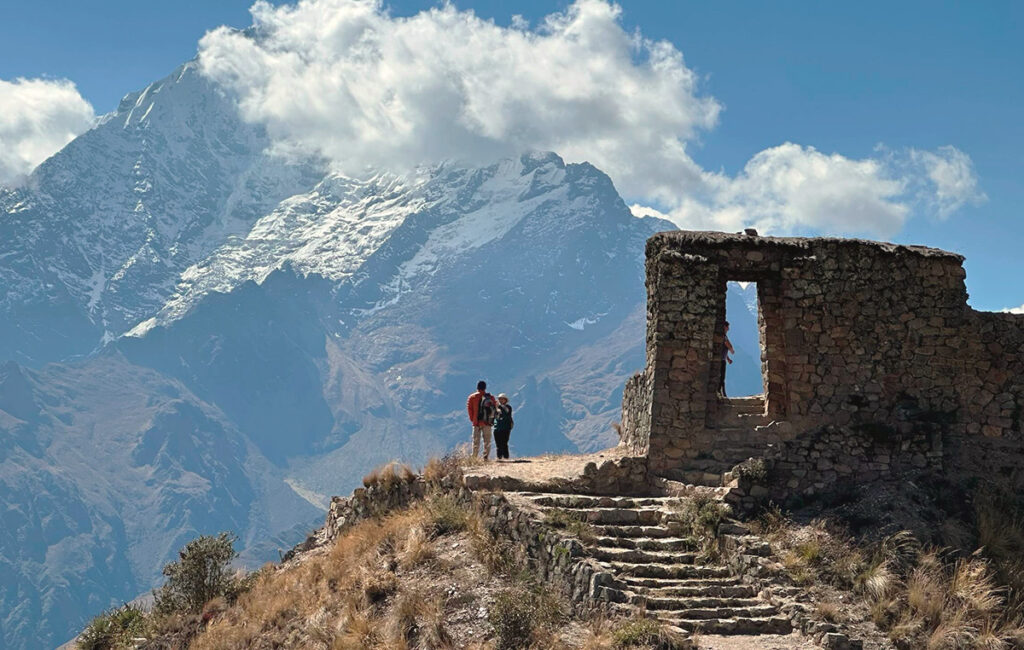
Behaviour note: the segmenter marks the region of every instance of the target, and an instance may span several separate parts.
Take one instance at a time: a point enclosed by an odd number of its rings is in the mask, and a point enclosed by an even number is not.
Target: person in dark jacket
[[[510,459],[508,444],[511,432],[514,426],[512,414],[512,408],[508,401],[508,396],[501,392],[498,396],[497,416],[494,427],[494,437],[497,448],[497,459]]]

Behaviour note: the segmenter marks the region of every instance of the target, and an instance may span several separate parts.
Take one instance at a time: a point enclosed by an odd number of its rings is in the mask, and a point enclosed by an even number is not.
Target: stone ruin
[[[867,481],[906,468],[974,471],[979,474],[997,474],[1021,482],[1024,392],[1024,315],[979,312],[968,306],[962,256],[931,248],[832,238],[777,238],[752,235],[678,231],[659,233],[648,240],[646,249],[647,299],[646,369],[628,380],[623,394],[622,441],[632,454],[646,457],[652,475],[719,486],[733,477],[729,471],[747,458],[766,458],[779,496],[820,492],[843,480]],[[728,281],[756,282],[764,395],[736,399],[718,396]]]

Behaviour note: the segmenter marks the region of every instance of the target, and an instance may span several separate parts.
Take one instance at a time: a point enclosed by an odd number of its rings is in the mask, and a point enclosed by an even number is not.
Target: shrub
[[[531,647],[537,636],[543,636],[543,629],[562,622],[566,615],[566,605],[559,594],[549,588],[521,582],[519,586],[498,593],[487,617],[495,630],[497,650],[512,650]]]
[[[681,505],[676,508],[675,519],[672,524],[678,534],[696,537],[700,542],[703,554],[707,556],[715,556],[718,552],[718,533],[721,522],[729,515],[731,511],[728,505],[718,500],[714,495],[701,492],[683,501]]]
[[[753,484],[765,482],[768,477],[768,473],[766,464],[763,458],[751,458],[739,464],[735,469],[737,477],[740,481]]]
[[[519,589],[501,591],[497,596],[488,616],[488,620],[494,628],[495,632],[498,650],[513,650],[529,647],[537,618],[536,604],[530,593]]]
[[[570,534],[576,537],[585,543],[591,543],[596,540],[597,534],[592,525],[591,525],[583,519],[581,514],[572,512],[564,509],[554,509],[547,512],[545,516],[545,522],[554,528],[559,529],[563,529]]]
[[[110,610],[101,614],[92,620],[79,637],[77,647],[81,650],[112,650],[116,648],[129,646],[133,638],[143,636],[147,633],[149,627],[145,612],[140,608],[132,604],[126,604],[121,607]]]
[[[230,562],[238,556],[233,546],[237,538],[231,533],[223,532],[216,536],[202,536],[188,543],[179,553],[179,560],[165,565],[162,574],[168,578],[163,586],[154,592],[156,611],[161,614],[178,613],[200,613],[207,602],[217,597],[223,597],[229,602],[233,602],[242,591],[244,581],[238,578],[230,568]]]
[[[407,465],[394,460],[384,465],[376,468],[362,478],[364,487],[369,488],[375,486],[379,486],[386,490],[389,490],[402,483],[410,483],[416,480],[417,474]]]
[[[683,638],[667,629],[659,622],[653,619],[645,618],[636,618],[621,625],[612,634],[613,647],[617,649],[636,648],[649,648],[655,650],[680,650],[687,647]]]
[[[446,535],[466,530],[469,524],[469,514],[466,508],[449,495],[433,496],[425,505],[428,516],[428,524],[431,533],[434,537]]]

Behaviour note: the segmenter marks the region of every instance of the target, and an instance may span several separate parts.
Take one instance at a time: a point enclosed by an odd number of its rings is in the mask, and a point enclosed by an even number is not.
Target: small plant
[[[515,650],[529,647],[537,618],[537,605],[531,593],[521,589],[514,589],[500,592],[497,596],[488,616],[488,620],[494,628],[498,650]]]
[[[488,531],[479,517],[474,516],[470,521],[469,528],[472,549],[477,558],[487,569],[491,575],[509,574],[515,566],[515,557],[513,547],[506,540],[498,539]]]
[[[404,569],[410,569],[430,561],[437,556],[430,536],[420,525],[409,530],[405,543],[398,555],[399,565]]]
[[[469,514],[465,507],[457,502],[452,496],[446,495],[433,496],[426,502],[425,507],[428,515],[427,521],[432,537],[438,537],[466,530],[469,524]]]
[[[736,475],[741,482],[752,484],[757,484],[764,483],[768,477],[768,471],[764,458],[751,458],[739,464],[735,469]]]
[[[407,465],[396,461],[392,461],[382,466],[375,468],[363,477],[363,484],[365,488],[376,487],[380,487],[386,490],[392,489],[396,486],[405,483],[411,483],[415,481],[417,477],[416,473]]]
[[[678,534],[696,537],[700,542],[703,554],[710,557],[715,555],[719,552],[718,533],[721,523],[731,512],[729,506],[719,500],[713,495],[701,492],[683,501],[681,505],[676,510],[676,517],[672,524]]]
[[[634,648],[639,648],[661,650],[680,650],[687,647],[683,638],[667,629],[659,622],[653,619],[645,618],[636,618],[621,625],[612,634],[613,646],[616,650]]]
[[[179,553],[179,560],[165,565],[162,574],[168,578],[163,586],[154,592],[156,612],[163,614],[178,613],[199,614],[207,602],[217,597],[223,597],[229,602],[233,602],[241,592],[244,584],[230,568],[230,563],[238,556],[233,546],[237,538],[232,533],[224,532],[216,536],[202,536],[188,543]]]
[[[785,529],[789,522],[784,514],[777,504],[771,503],[761,512],[753,523],[752,528],[755,532],[767,537],[772,538]]]
[[[111,650],[121,647],[128,647],[131,643],[132,639],[146,635],[149,627],[146,614],[142,609],[132,604],[126,604],[121,607],[110,610],[101,614],[92,620],[82,633],[77,644],[78,650]]]
[[[425,481],[430,485],[437,486],[441,484],[445,479],[449,479],[456,483],[461,480],[463,459],[458,453],[450,453],[440,458],[432,457],[424,467],[422,474]]]
[[[580,514],[563,509],[555,509],[546,513],[545,518],[546,523],[556,529],[562,529],[574,536],[584,543],[593,543],[597,538],[597,534],[592,525],[585,521]]]
[[[818,619],[832,623],[836,623],[843,619],[841,606],[834,601],[820,601],[815,604],[815,614]]]
[[[389,570],[364,570],[361,582],[361,587],[367,602],[371,604],[375,604],[383,601],[397,591],[399,586],[398,578],[394,572]]]

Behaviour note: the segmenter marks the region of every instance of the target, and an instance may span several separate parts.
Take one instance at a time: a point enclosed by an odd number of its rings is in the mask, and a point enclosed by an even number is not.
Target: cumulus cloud
[[[930,181],[932,186],[931,191],[926,190],[924,200],[932,203],[938,215],[944,219],[967,203],[980,203],[988,199],[978,186],[978,180],[973,168],[973,163],[968,155],[952,146],[944,146],[934,152],[914,150],[910,152],[911,159],[922,167],[924,173]]]
[[[1001,310],[1005,313],[1018,314],[1024,314],[1024,304],[1019,307]]]
[[[95,116],[92,106],[80,95],[72,82],[64,80],[29,79],[19,78],[13,81],[0,80],[0,185],[15,185],[21,182],[33,168],[59,150],[71,140],[92,126]]]
[[[347,173],[358,173],[368,167],[399,171],[446,158],[480,162],[532,150],[553,150],[569,161],[589,161],[610,175],[623,195],[638,202],[635,212],[664,214],[683,227],[733,229],[749,224],[774,233],[806,231],[892,235],[923,205],[943,217],[981,196],[969,157],[951,147],[857,160],[789,142],[757,153],[736,177],[701,169],[687,150],[716,125],[723,107],[702,89],[700,77],[685,64],[682,53],[672,43],[651,40],[622,28],[620,7],[603,0],[581,0],[531,26],[519,18],[506,28],[448,4],[407,17],[391,16],[379,1],[368,0],[301,0],[298,4],[274,7],[261,0],[252,7],[253,28],[244,32],[220,27],[201,40],[199,58],[202,71],[233,93],[245,118],[265,125],[280,151],[320,152]]]

